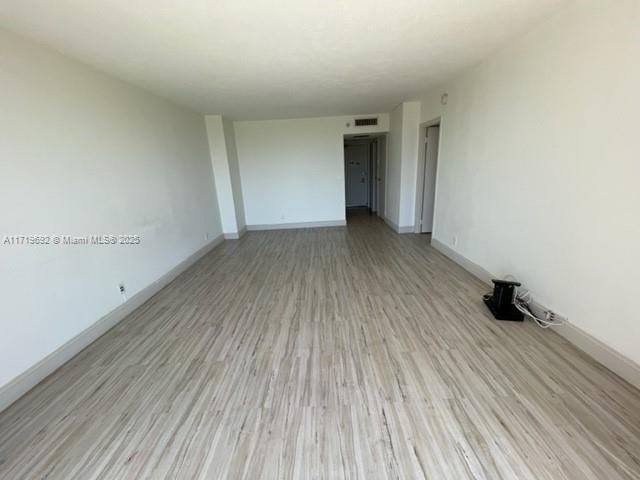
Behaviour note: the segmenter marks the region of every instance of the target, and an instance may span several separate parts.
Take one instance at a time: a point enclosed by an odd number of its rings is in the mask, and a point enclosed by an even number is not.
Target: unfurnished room
[[[247,0],[2,0],[0,12],[0,480],[218,480],[467,480],[640,480],[640,238],[640,0]]]

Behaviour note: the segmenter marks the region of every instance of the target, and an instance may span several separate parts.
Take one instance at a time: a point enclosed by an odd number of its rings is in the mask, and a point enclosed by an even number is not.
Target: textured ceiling
[[[0,25],[123,79],[205,113],[221,113],[236,119],[283,118],[388,111],[402,101],[415,96],[478,61],[564,4],[565,0],[316,0],[208,0],[3,0],[0,4]]]

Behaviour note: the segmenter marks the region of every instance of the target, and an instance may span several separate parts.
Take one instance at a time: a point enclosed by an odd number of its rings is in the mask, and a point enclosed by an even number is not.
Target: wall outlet
[[[208,240],[209,240],[210,236],[211,235],[207,232],[206,234],[205,232],[204,238],[205,236],[205,241]]]
[[[453,246],[457,246],[458,242],[458,238],[457,235],[454,235],[452,241]]]
[[[555,323],[565,323],[569,320],[568,319],[565,315],[560,314],[551,310],[546,310],[545,313],[545,318],[549,321]]]
[[[122,282],[118,285],[119,291],[123,299],[123,301],[126,301],[127,299],[126,290],[125,286],[123,282]]]
[[[533,314],[540,318],[544,319],[549,322],[558,325],[568,322],[567,316],[554,311],[539,303],[533,298],[531,298],[528,303],[528,305]]]

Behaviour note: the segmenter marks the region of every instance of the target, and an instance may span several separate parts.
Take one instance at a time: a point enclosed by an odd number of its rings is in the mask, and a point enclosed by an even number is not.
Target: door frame
[[[387,198],[388,158],[388,144],[389,144],[387,131],[384,134],[378,137],[378,154],[377,158],[378,164],[377,168],[378,174],[377,182],[382,185],[378,185],[377,214],[381,218],[386,219]]]
[[[425,155],[425,148],[427,131],[428,127],[439,126],[439,148],[436,163],[436,171],[434,199],[434,210],[432,236],[435,231],[436,225],[436,208],[438,185],[438,178],[440,170],[439,166],[442,136],[443,128],[442,119],[440,116],[429,121],[420,124],[419,144],[418,153],[418,163],[416,185],[414,229],[414,233],[421,233],[422,208],[424,193]]]
[[[377,179],[378,177],[378,140],[376,136],[370,144],[370,159],[369,174],[370,172],[369,183],[370,188],[369,195],[369,208],[372,213],[377,213],[377,207],[378,185]]]
[[[371,149],[369,144],[365,143],[357,143],[349,145],[344,144],[344,150],[343,160],[344,176],[345,206],[345,208],[362,207],[370,208],[370,180],[371,174],[370,170],[371,164]],[[365,153],[365,159],[362,166],[362,169],[365,176],[364,187],[364,195],[365,203],[361,204],[355,204],[349,205],[347,202],[347,159],[347,147],[364,147]]]
[[[388,179],[389,157],[389,131],[387,130],[368,132],[366,131],[358,132],[358,135],[364,134],[373,136],[376,144],[375,163],[376,177],[374,181],[376,182],[375,187],[372,186],[372,182],[367,182],[369,188],[373,188],[375,197],[374,200],[376,210],[375,214],[381,218],[386,219],[386,213],[388,193]],[[344,196],[343,205],[344,211],[348,208],[346,204],[346,160],[345,143],[356,135],[343,133],[342,138],[342,179]],[[370,180],[373,174],[370,169],[369,174]],[[367,206],[371,209],[371,204]]]

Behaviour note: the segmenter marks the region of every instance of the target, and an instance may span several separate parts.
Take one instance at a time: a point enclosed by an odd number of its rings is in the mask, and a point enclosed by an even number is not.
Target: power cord
[[[520,287],[515,287],[514,306],[527,317],[531,319],[540,327],[545,329],[555,326],[562,326],[566,322],[562,319],[558,319],[557,315],[552,310],[546,310],[544,313],[544,318],[538,317],[533,311],[531,307],[532,299],[531,293],[527,290]],[[512,275],[508,275],[503,279],[508,280],[517,280]]]

